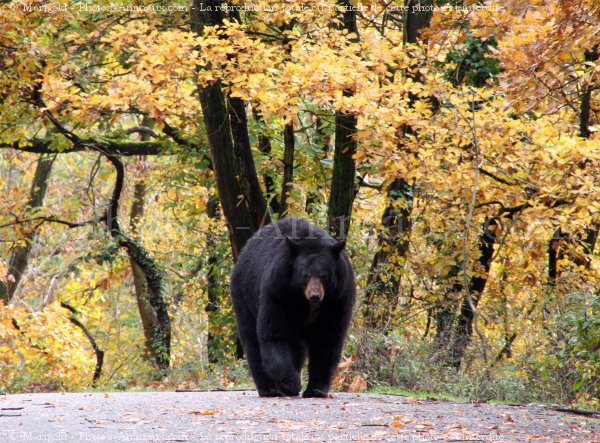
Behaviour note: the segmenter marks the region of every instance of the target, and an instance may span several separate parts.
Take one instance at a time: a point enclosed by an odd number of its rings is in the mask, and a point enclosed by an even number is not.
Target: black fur
[[[251,372],[260,396],[297,396],[301,389],[301,371],[307,356],[309,361],[309,381],[303,397],[326,397],[339,361],[350,321],[355,297],[355,281],[350,261],[344,249],[344,242],[338,242],[320,229],[302,219],[287,218],[262,228],[245,245],[231,275],[231,293],[240,339],[247,357]],[[324,297],[320,304],[309,303],[304,293],[308,276],[319,277],[324,289]]]

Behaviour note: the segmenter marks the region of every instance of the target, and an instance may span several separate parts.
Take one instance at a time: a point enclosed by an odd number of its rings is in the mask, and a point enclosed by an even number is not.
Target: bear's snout
[[[324,288],[321,279],[317,277],[311,276],[306,286],[305,291],[305,296],[308,301],[312,304],[316,304],[320,303],[323,299],[324,295]]]

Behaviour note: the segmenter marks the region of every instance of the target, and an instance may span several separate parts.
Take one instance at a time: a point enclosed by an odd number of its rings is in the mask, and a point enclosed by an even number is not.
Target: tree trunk
[[[215,248],[217,241],[215,237],[215,232],[208,232],[206,247],[208,252],[208,257],[206,265],[207,301],[205,308],[208,324],[207,330],[208,334],[207,339],[207,355],[210,363],[217,363],[219,352],[215,338],[214,332],[216,328],[214,316],[218,312],[219,302],[219,297],[217,277],[216,272],[218,260],[215,254]],[[218,197],[214,194],[209,197],[207,208],[207,216],[211,219],[219,219],[219,204]]]
[[[112,196],[105,217],[106,229],[119,245],[125,248],[131,260],[136,264],[143,275],[144,282],[139,283],[143,286],[140,293],[144,295],[147,303],[151,308],[152,312],[147,315],[151,318],[150,324],[151,347],[151,354],[159,371],[158,377],[162,377],[168,369],[170,364],[171,325],[168,311],[163,296],[162,275],[157,265],[142,245],[122,232],[118,222],[118,206],[124,183],[125,171],[122,163],[115,155],[103,153],[115,168],[117,174]]]
[[[383,330],[397,306],[400,277],[398,272],[407,256],[409,244],[408,237],[411,227],[410,215],[412,211],[413,191],[411,186],[402,178],[396,176],[387,188],[387,204],[382,217],[382,227],[378,237],[378,247],[373,259],[367,279],[367,290],[363,313],[366,323],[370,328]],[[431,2],[406,0],[405,5],[407,9],[404,31],[404,39],[406,43],[416,43],[419,30],[428,25],[431,18],[431,13],[418,10],[412,7]],[[411,128],[405,126],[398,130],[405,135],[414,132]],[[412,76],[414,81],[420,81],[414,75],[406,74]],[[410,103],[414,102],[415,97],[410,96]],[[400,142],[397,149],[403,149]]]
[[[470,301],[466,294],[462,301],[458,317],[456,320],[452,343],[449,350],[448,361],[451,366],[456,368],[460,367],[465,352],[471,340],[473,331],[473,325],[476,313],[476,309],[486,285],[493,255],[496,238],[496,228],[498,224],[495,218],[490,218],[484,224],[479,239],[479,251],[480,255],[478,261],[480,269],[476,269],[475,275],[470,279],[468,290],[471,297]],[[463,290],[464,286],[461,284],[456,284],[455,289]]]
[[[86,327],[77,317],[78,312],[76,308],[65,302],[61,302],[60,305],[71,312],[69,320],[80,329],[88,339],[96,356],[96,365],[92,380],[92,387],[96,387],[98,381],[101,377],[104,359],[104,350],[100,349],[97,344],[95,339]]]
[[[315,143],[321,147],[322,156],[316,159],[317,166],[321,169],[323,169],[319,162],[322,160],[328,158],[330,149],[330,136],[325,134],[323,128],[323,121],[321,117],[316,117],[315,126]],[[308,190],[307,193],[305,205],[305,210],[308,215],[313,214],[318,208],[321,202],[318,193],[312,190]]]
[[[219,197],[230,235],[230,241],[234,262],[238,257],[243,246],[261,224],[269,221],[264,199],[258,196],[259,188],[248,139],[246,115],[242,100],[231,99],[227,102],[219,81],[209,86],[198,87],[199,96],[216,178]],[[216,0],[194,0],[191,12],[191,30],[201,36],[205,26],[220,25],[226,17],[220,7],[221,2]],[[240,201],[240,194],[245,197]]]
[[[594,88],[598,88],[596,84],[589,84],[584,87],[581,99],[580,112],[579,136],[586,139],[590,137],[590,128],[589,130],[591,111],[591,99]],[[597,61],[600,55],[598,45],[591,49],[593,50],[585,51],[584,56],[586,62],[592,63]]]
[[[238,258],[242,248],[253,233],[253,220],[246,200],[239,201],[238,196],[243,194],[242,190],[237,178],[237,165],[230,133],[228,129],[223,127],[228,117],[224,97],[219,82],[211,86],[200,88],[200,99],[216,178],[219,196],[230,235],[230,240],[234,262]]]
[[[249,138],[246,109],[245,104],[240,98],[232,97],[228,97],[227,100],[230,125],[235,155],[238,162],[238,179],[251,214],[253,231],[257,231],[262,225],[270,223],[270,217],[266,208],[266,204],[258,179],[251,148]]]
[[[354,137],[357,130],[357,115],[336,110],[335,115],[335,144],[333,170],[328,208],[328,225],[330,234],[335,238],[346,238],[351,220],[352,206],[357,191],[355,162],[353,158],[356,151],[356,141]],[[343,20],[339,27],[357,36],[352,41],[358,41],[358,32],[356,20],[356,12],[349,0],[341,0],[337,2],[343,11]],[[350,96],[352,91],[344,91],[344,95]]]
[[[591,133],[589,128],[592,108],[591,105],[592,91],[599,86],[592,83],[584,86],[582,92],[579,111],[579,136],[586,139],[590,137]],[[562,253],[561,242],[566,236],[558,227],[549,243],[548,252],[548,281],[549,285],[554,286],[560,271],[557,263]],[[585,229],[585,237],[577,236],[576,241],[580,243],[583,248],[582,255],[577,255],[573,261],[576,265],[585,267],[589,269],[591,262],[587,257],[593,254],[599,228],[597,223]],[[586,62],[592,63],[598,60],[600,54],[598,45],[590,50],[584,52],[584,57]],[[587,164],[587,160],[580,163],[580,168],[585,168]]]
[[[287,216],[289,194],[291,190],[293,178],[294,166],[294,154],[295,144],[293,123],[290,122],[284,126],[284,137],[283,176],[280,203],[280,218]]]
[[[0,299],[6,305],[10,303],[17,289],[21,279],[27,267],[30,253],[34,243],[36,235],[35,228],[27,233],[23,240],[25,244],[20,244],[15,247],[11,254],[8,262],[9,266],[9,275],[13,277],[6,284],[0,281]],[[49,155],[41,155],[38,159],[30,191],[30,195],[27,205],[30,211],[42,207],[47,189],[53,163],[56,157],[56,153]]]
[[[268,207],[272,215],[279,214],[280,212],[279,201],[277,197],[277,193],[274,179],[269,173],[263,173],[263,180],[267,197]],[[265,135],[265,133],[261,131],[258,138],[258,148],[261,153],[271,159],[272,146],[269,137]],[[253,113],[254,118],[262,128],[264,124],[260,115],[254,108]]]
[[[597,83],[585,85],[583,92],[580,109],[580,126],[579,131],[582,138],[589,138],[591,134],[590,129],[590,120],[592,109],[592,93],[594,89],[599,87]],[[594,251],[595,245],[598,235],[599,226],[597,222],[596,224],[586,229],[586,235],[581,241],[583,248],[583,257],[576,259],[575,262],[578,266],[585,266],[588,270],[592,262],[584,256],[591,256]],[[599,46],[597,45],[591,50],[585,52],[585,61],[591,63],[597,61],[600,56]]]
[[[328,208],[329,231],[332,236],[339,239],[346,237],[349,229],[353,202],[356,194],[355,165],[353,156],[356,151],[356,142],[354,138],[356,131],[357,117],[351,114],[336,112],[335,117],[335,145],[333,171]]]
[[[439,355],[438,360],[445,361],[446,359],[447,351],[451,343],[452,331],[452,326],[454,325],[455,315],[454,300],[453,302],[447,295],[441,306],[437,308],[434,315],[436,332],[434,340],[434,346],[435,352]]]
[[[226,98],[219,81],[211,85],[198,88],[199,97],[216,179],[219,198],[228,229],[233,261],[236,262],[244,245],[262,224],[270,223],[270,219],[258,180],[249,141],[246,112],[244,102],[238,98]],[[222,25],[225,17],[220,0],[193,0],[190,18],[192,31],[201,36],[205,26]],[[237,340],[237,357],[242,356],[239,340]]]
[[[558,275],[558,260],[562,257],[561,250],[561,244],[565,237],[560,228],[555,231],[552,238],[549,242],[548,247],[548,283],[551,287],[555,286]]]
[[[131,256],[129,259],[133,277],[135,296],[142,325],[145,339],[145,358],[153,362],[157,362],[157,356],[153,344],[153,332],[156,328],[156,316],[149,301],[149,290],[143,270],[141,268]],[[130,213],[130,228],[132,239],[141,244],[141,237],[139,231],[139,227],[144,214],[144,210],[146,190],[145,178],[142,175],[145,168],[146,161],[143,157],[139,157],[136,161],[136,168],[141,171],[134,184],[133,200]]]
[[[431,8],[433,4],[432,0],[405,0],[404,4],[407,9],[404,30],[404,38],[406,43],[417,43],[419,33],[422,28],[429,26],[432,15],[432,10]]]
[[[405,180],[397,178],[387,186],[387,197],[388,203],[384,212],[378,237],[378,246],[368,275],[365,302],[363,306],[363,313],[367,327],[374,329],[384,329],[397,306],[400,281],[399,273],[406,258],[409,245],[408,236],[411,226],[410,215],[412,208],[413,193],[411,188]]]

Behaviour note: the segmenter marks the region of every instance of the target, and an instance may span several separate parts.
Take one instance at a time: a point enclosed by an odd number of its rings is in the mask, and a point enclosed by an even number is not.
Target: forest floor
[[[107,441],[163,441],[167,442],[220,441],[251,442],[276,441],[294,442],[433,441],[461,442],[470,441],[515,442],[600,442],[600,414],[584,416],[535,405],[514,406],[422,400],[394,395],[334,393],[330,399],[259,398],[255,391],[221,391],[217,392],[159,392],[61,393],[0,395],[0,441]]]

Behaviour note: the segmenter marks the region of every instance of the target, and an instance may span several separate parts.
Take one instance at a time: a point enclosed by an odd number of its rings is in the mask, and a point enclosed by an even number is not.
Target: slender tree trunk
[[[157,349],[154,345],[154,331],[159,330],[160,326],[158,322],[157,316],[149,300],[150,296],[148,284],[143,270],[139,264],[130,256],[130,264],[132,271],[136,301],[140,315],[145,341],[145,358],[151,362],[158,364],[161,360],[157,353]],[[144,214],[146,190],[146,178],[145,176],[148,164],[144,157],[140,156],[136,160],[134,167],[138,172],[134,185],[133,198],[130,214],[130,226],[131,238],[139,244],[142,244],[140,229]],[[149,137],[149,132],[140,132],[140,141],[148,141]],[[144,127],[148,127],[152,123],[145,119],[142,123]]]
[[[559,227],[554,233],[552,238],[549,242],[548,253],[548,281],[549,285],[554,286],[560,272],[557,264],[562,252],[561,243],[566,236]],[[579,136],[587,140],[590,136],[591,101],[593,89],[599,87],[595,84],[588,84],[583,87],[580,104],[579,127]],[[587,256],[591,256],[594,250],[599,228],[597,223],[585,229],[585,237],[578,236],[577,240],[583,247],[583,255],[575,257],[574,262],[579,266],[589,267],[591,263]],[[596,46],[590,50],[584,52],[584,57],[586,62],[596,62],[600,56],[599,47]],[[587,167],[586,160],[579,165],[583,168]]]
[[[560,228],[554,232],[553,236],[549,242],[548,247],[548,283],[551,287],[555,286],[558,275],[558,262],[561,257],[561,244],[565,237]]]
[[[12,277],[6,284],[0,281],[0,300],[6,304],[10,303],[26,270],[28,264],[29,256],[35,240],[36,234],[35,229],[28,232],[23,240],[25,244],[20,244],[15,247],[12,252],[9,259],[9,275]],[[43,206],[43,203],[47,189],[53,163],[56,157],[56,153],[49,155],[41,155],[38,159],[30,191],[28,203],[29,210],[34,210]]]
[[[294,165],[294,154],[295,144],[293,123],[290,122],[284,126],[284,137],[283,176],[280,203],[280,218],[287,216],[289,192],[290,194],[293,179]]]
[[[356,131],[357,117],[351,114],[336,112],[335,119],[336,132],[335,137],[335,145],[333,171],[328,209],[329,231],[334,238],[346,238],[351,220],[352,206],[356,193],[356,171],[353,156],[356,151],[356,142],[354,138]]]
[[[208,333],[207,340],[207,352],[209,363],[216,363],[218,360],[219,350],[215,338],[214,332],[216,328],[215,321],[215,317],[219,308],[219,299],[217,273],[218,259],[215,253],[215,248],[217,241],[215,232],[208,232],[206,247],[208,252],[208,257],[206,265],[207,297],[208,297],[205,309],[207,316],[208,325],[207,329]],[[219,219],[219,201],[217,196],[213,194],[209,198],[207,206],[207,216],[211,219]]]
[[[585,85],[581,101],[580,112],[580,126],[579,131],[582,138],[588,139],[591,135],[590,126],[592,95],[594,88],[599,89],[598,83]],[[591,262],[586,256],[591,256],[594,251],[595,245],[598,235],[599,227],[597,223],[586,229],[586,236],[581,240],[583,247],[583,251],[584,257],[575,260],[576,264],[580,266],[584,266],[589,269]],[[585,52],[585,62],[596,62],[600,56],[600,49],[597,44],[592,50]]]
[[[145,339],[145,356],[149,361],[156,362],[157,356],[153,344],[153,332],[156,328],[156,316],[149,301],[149,290],[143,270],[131,256],[129,259],[133,277],[135,296],[142,325]],[[143,176],[146,164],[146,160],[142,157],[137,157],[135,168],[140,172],[134,183],[133,200],[130,213],[130,230],[132,239],[141,244],[140,226],[143,218],[144,212],[146,189],[145,177]]]
[[[480,269],[477,269],[474,276],[470,278],[468,291],[471,295],[471,301],[465,296],[463,299],[457,320],[456,320],[452,344],[449,350],[449,361],[450,365],[456,368],[460,367],[463,358],[466,350],[471,340],[473,331],[473,324],[476,314],[475,310],[477,307],[486,285],[493,255],[496,238],[496,231],[497,223],[495,218],[490,218],[484,224],[479,239],[479,255],[478,264]],[[456,287],[462,291],[463,287],[461,284]]]
[[[593,89],[598,86],[595,84],[589,84],[584,87],[581,99],[580,110],[579,136],[586,139],[590,137],[590,128],[589,130],[591,113],[591,100]],[[584,52],[585,61],[591,63],[597,61],[600,55],[598,45],[591,50]]]
[[[272,215],[280,213],[279,201],[277,197],[277,193],[274,179],[269,173],[263,173],[263,180],[267,197],[268,207]],[[271,158],[272,147],[271,144],[270,139],[262,130],[258,138],[258,150],[264,155]],[[264,123],[259,113],[253,108],[253,113],[254,119],[258,122],[261,127],[263,127]]]
[[[319,157],[316,161],[317,167],[322,168],[319,163],[323,159],[328,158],[330,149],[330,141],[331,137],[329,135],[325,135],[323,129],[323,120],[319,117],[317,117],[315,123],[315,138],[317,139],[316,143],[320,145],[322,149],[322,157]],[[305,210],[307,214],[311,214],[315,212],[319,203],[321,203],[317,192],[310,190],[307,194],[305,206]]]
[[[363,306],[363,313],[367,327],[374,329],[384,329],[397,306],[400,281],[400,271],[407,256],[409,244],[408,237],[411,226],[410,215],[412,208],[412,190],[405,180],[398,178],[391,182],[387,188],[387,197],[388,203],[383,214],[381,226],[378,236],[378,246],[368,275],[365,302]]]
[[[436,309],[434,315],[436,332],[434,340],[434,347],[438,356],[437,360],[446,361],[447,351],[450,345],[452,336],[452,326],[454,325],[455,315],[455,310],[454,306],[455,304],[447,295],[442,305],[442,306]]]

